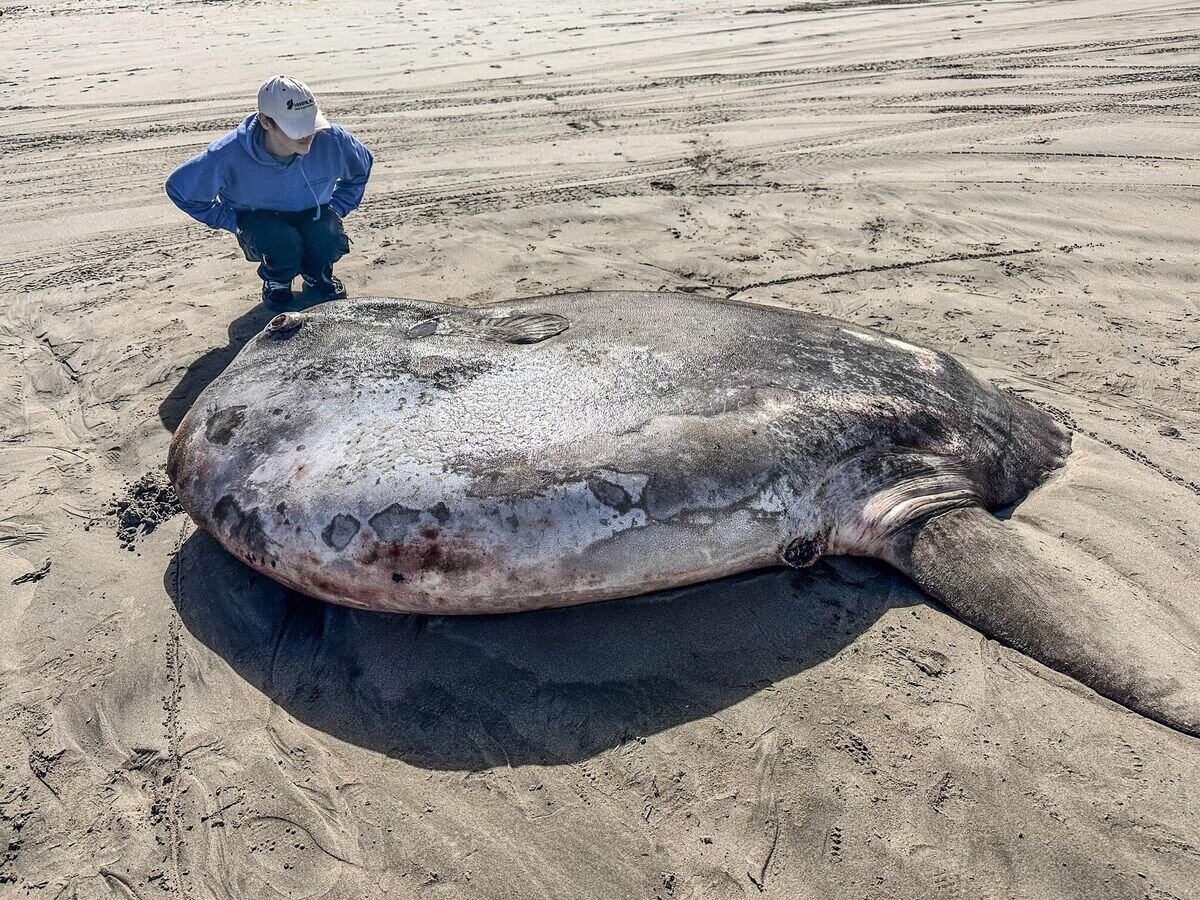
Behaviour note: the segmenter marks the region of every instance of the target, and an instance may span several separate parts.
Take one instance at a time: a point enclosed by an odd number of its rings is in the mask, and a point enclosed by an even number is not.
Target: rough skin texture
[[[316,597],[353,606],[436,613],[499,612],[580,603],[684,584],[784,561],[802,567],[831,552],[882,556],[891,534],[941,511],[976,504],[993,509],[1016,503],[1063,461],[1069,439],[1049,417],[972,376],[952,357],[833,320],[792,311],[677,294],[582,293],[527,299],[480,312],[415,301],[371,298],[323,305],[276,320],[202,394],[174,436],[168,470],[190,515],[235,555],[274,578]]]

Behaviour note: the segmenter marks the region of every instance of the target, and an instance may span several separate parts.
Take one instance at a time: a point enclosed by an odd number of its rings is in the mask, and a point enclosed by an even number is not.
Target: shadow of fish
[[[1191,734],[1200,731],[1200,663],[1179,657],[1165,637],[1193,627],[1165,616],[1132,591],[1061,565],[1041,533],[990,514],[1017,503],[1061,466],[1072,448],[1069,435],[1047,415],[975,377],[950,356],[845,323],[795,311],[673,294],[611,292],[553,295],[476,311],[420,301],[367,298],[278,315],[200,396],[171,442],[168,472],[189,515],[237,557],[288,586],[331,602],[364,608],[440,614],[498,613],[574,604],[632,595],[771,565],[809,566],[826,554],[851,554],[885,559],[971,624],[1138,712]]]

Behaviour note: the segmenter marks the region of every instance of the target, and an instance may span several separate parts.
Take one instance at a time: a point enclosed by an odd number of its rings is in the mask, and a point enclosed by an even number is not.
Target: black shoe
[[[275,310],[286,309],[294,302],[294,296],[290,284],[286,283],[270,281],[264,281],[262,291],[262,303],[269,309]]]
[[[345,299],[348,295],[343,282],[335,276],[330,275],[328,280],[314,277],[307,274],[302,274],[302,279],[307,289],[312,291],[323,301]]]

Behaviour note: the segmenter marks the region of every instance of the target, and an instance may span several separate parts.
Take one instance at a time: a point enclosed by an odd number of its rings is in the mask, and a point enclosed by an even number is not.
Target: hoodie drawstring
[[[319,198],[308,179],[303,167],[302,158],[297,161],[302,175],[308,188],[313,196],[316,206],[316,211],[313,217],[312,221],[318,221],[321,216],[321,207]]]

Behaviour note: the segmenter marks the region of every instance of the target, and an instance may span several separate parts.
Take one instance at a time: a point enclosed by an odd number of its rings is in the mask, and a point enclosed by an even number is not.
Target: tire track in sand
[[[182,623],[176,607],[172,602],[169,611],[168,639],[166,643],[166,669],[167,691],[164,701],[168,756],[167,761],[167,773],[161,781],[167,789],[165,817],[168,834],[168,848],[172,894],[181,900],[186,900],[191,896],[184,885],[181,861],[183,843],[181,815],[179,809],[182,766],[180,711],[183,684],[182,679],[181,639]],[[189,521],[185,515],[172,554],[174,597],[181,597],[183,574],[182,558],[183,546],[189,532]]]

